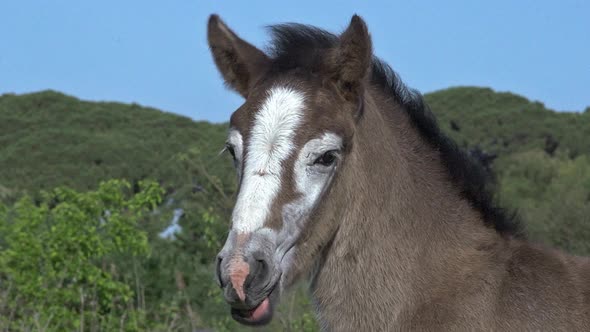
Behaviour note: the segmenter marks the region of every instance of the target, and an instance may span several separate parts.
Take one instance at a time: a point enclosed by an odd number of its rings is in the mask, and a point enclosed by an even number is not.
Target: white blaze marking
[[[277,87],[270,90],[268,97],[263,104],[260,110],[256,115],[248,142],[248,152],[244,159],[244,173],[242,177],[242,186],[232,216],[232,228],[239,232],[250,232],[260,229],[268,216],[271,206],[281,187],[282,162],[288,158],[293,149],[293,137],[303,118],[304,98],[303,94],[290,88],[282,87]]]

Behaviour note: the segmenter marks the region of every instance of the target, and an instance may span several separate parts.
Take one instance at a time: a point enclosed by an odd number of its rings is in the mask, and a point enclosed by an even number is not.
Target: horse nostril
[[[267,269],[267,264],[266,260],[260,259],[258,259],[256,260],[258,265],[257,268],[258,273],[264,275]]]
[[[244,287],[249,288],[255,280],[259,274],[262,267],[262,260],[255,258],[249,260],[250,271],[244,283]]]
[[[221,274],[221,265],[223,258],[220,256],[218,256],[216,266],[216,277],[219,287],[223,288],[225,287]]]
[[[256,259],[256,265],[255,278],[259,280],[265,280],[267,276],[268,272],[268,264],[267,260],[263,259]]]

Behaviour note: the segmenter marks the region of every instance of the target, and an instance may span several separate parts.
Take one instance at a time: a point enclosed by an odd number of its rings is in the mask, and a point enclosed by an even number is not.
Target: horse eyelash
[[[235,159],[238,157],[235,155],[236,151],[235,152],[235,147],[229,143],[226,143],[226,144],[221,152],[222,153],[227,151]],[[233,150],[233,154],[232,152]]]
[[[224,146],[219,152],[217,155],[218,157],[220,156],[226,152],[227,152],[227,146]]]

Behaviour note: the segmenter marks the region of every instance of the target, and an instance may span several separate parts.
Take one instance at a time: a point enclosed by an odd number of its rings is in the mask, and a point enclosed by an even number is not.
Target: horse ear
[[[228,28],[216,14],[210,16],[208,23],[208,42],[215,62],[227,85],[246,98],[255,81],[266,69],[270,61],[268,57],[259,49],[238,37],[233,31]]]
[[[340,35],[337,47],[333,49],[329,57],[330,62],[329,66],[332,72],[332,77],[347,99],[356,99],[361,92],[362,85],[369,72],[372,61],[372,42],[366,24],[360,16],[354,14],[347,29]]]

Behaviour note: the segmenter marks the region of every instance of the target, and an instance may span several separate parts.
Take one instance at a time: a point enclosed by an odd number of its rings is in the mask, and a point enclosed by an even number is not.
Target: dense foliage
[[[86,102],[52,91],[23,95],[2,95],[0,99],[0,331],[25,330],[124,330],[187,331],[209,328],[217,330],[246,330],[232,321],[213,278],[212,262],[226,235],[236,185],[230,159],[219,153],[225,139],[226,125],[201,122],[133,104]],[[443,129],[497,175],[498,197],[506,206],[516,208],[526,225],[531,238],[579,254],[590,254],[590,111],[578,113],[557,113],[547,109],[543,105],[509,93],[497,93],[489,89],[464,87],[439,91],[426,96]],[[308,298],[302,285],[282,303],[272,324],[266,330],[317,330]],[[176,214],[180,231],[171,236],[161,236]]]
[[[117,328],[129,329],[138,326],[136,314],[127,307],[133,297],[132,284],[125,276],[125,266],[117,263],[125,261],[136,265],[136,258],[148,254],[147,234],[139,228],[139,222],[147,212],[155,208],[161,201],[161,189],[155,183],[142,183],[140,192],[130,198],[125,197],[125,191],[131,186],[126,182],[111,180],[100,185],[98,190],[81,194],[66,188],[60,188],[48,193],[43,193],[43,200],[37,205],[27,196],[20,199],[12,209],[5,210],[0,221],[0,231],[4,241],[0,249],[0,279],[5,286],[0,309],[0,322],[10,330],[20,328],[26,330],[36,329],[65,330],[83,329],[86,323],[93,331]]]

